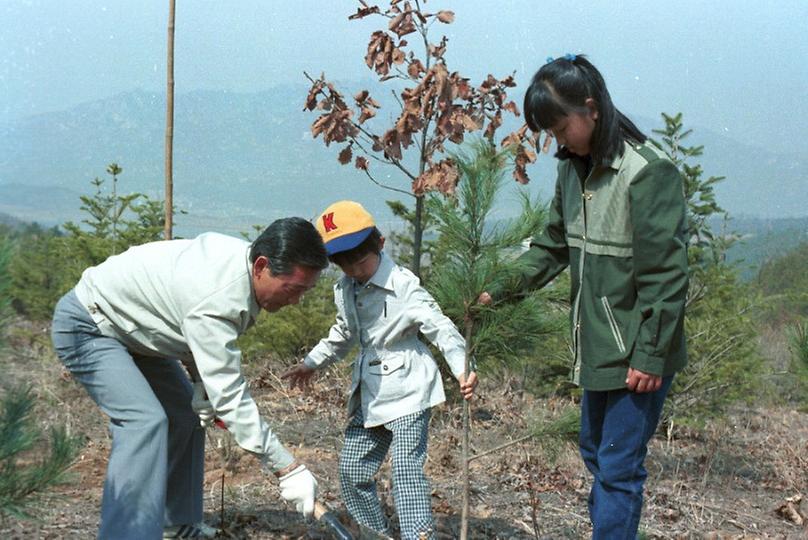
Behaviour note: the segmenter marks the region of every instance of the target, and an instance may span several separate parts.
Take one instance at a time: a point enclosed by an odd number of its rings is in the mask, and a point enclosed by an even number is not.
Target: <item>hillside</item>
[[[808,218],[790,218],[772,219],[754,218],[744,217],[732,218],[728,225],[728,229],[739,236],[739,240],[730,248],[727,254],[727,261],[736,265],[742,278],[746,281],[756,278],[759,269],[762,264],[768,261],[782,256],[802,242],[808,241]],[[721,231],[721,224],[714,224],[715,231]]]
[[[214,229],[232,233],[286,214],[310,215],[334,200],[349,197],[361,200],[385,221],[391,218],[383,200],[400,196],[375,186],[351,166],[340,166],[336,160],[337,149],[312,140],[308,129],[316,115],[302,111],[306,86],[281,86],[259,93],[243,93],[200,91],[176,96],[174,178],[177,205],[190,213],[180,218],[180,227]],[[118,162],[124,169],[119,189],[163,196],[164,96],[150,92],[134,91],[57,112],[33,116],[0,125],[0,211],[28,220],[44,220],[52,224],[75,218],[76,196],[89,190],[89,180],[103,175],[107,163]],[[808,183],[802,181],[801,165],[806,162],[805,156],[775,154],[764,147],[740,143],[711,131],[695,127],[691,143],[707,147],[702,161],[707,175],[723,175],[729,178],[717,188],[720,203],[733,214],[767,218],[806,215],[802,201],[808,200]],[[544,159],[530,170],[533,180],[529,188],[534,193],[551,194],[554,177],[553,159]],[[410,184],[393,170],[374,169],[380,180],[407,190]],[[662,124],[656,119],[637,118],[638,123],[647,131]],[[377,122],[383,122],[393,109],[384,106]],[[346,90],[359,87],[354,84],[346,84]],[[513,122],[502,131],[516,126]]]

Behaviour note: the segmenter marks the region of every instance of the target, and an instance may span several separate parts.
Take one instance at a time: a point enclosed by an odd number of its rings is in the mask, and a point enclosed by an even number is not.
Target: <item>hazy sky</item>
[[[661,111],[684,112],[687,124],[708,127],[739,140],[766,141],[774,151],[808,151],[805,125],[808,112],[808,0],[668,0],[554,1],[532,0],[430,0],[426,5],[428,10],[451,9],[457,14],[454,24],[435,28],[449,35],[449,66],[478,82],[488,72],[501,76],[516,71],[518,102],[529,77],[549,56],[585,52],[602,71],[619,108],[635,114],[656,118]],[[0,0],[0,121],[57,109],[138,88],[164,92],[167,0]],[[282,83],[301,83],[303,70],[345,80],[371,76],[362,60],[369,35],[381,19],[346,20],[359,3],[347,0],[192,0],[177,0],[176,93],[199,89],[257,91]]]

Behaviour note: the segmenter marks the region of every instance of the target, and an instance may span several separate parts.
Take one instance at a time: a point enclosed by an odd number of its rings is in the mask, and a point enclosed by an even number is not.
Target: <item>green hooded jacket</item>
[[[623,153],[607,166],[595,166],[586,176],[586,165],[578,157],[559,162],[557,185],[546,228],[532,240],[529,250],[517,260],[523,266],[522,288],[540,289],[569,265],[571,273],[571,325],[574,356],[572,380],[586,389],[599,391],[624,388],[628,367],[659,376],[670,375],[684,368],[687,358],[684,331],[684,315],[688,281],[686,233],[686,207],[682,177],[674,164],[660,151],[648,143],[640,145],[626,142]]]

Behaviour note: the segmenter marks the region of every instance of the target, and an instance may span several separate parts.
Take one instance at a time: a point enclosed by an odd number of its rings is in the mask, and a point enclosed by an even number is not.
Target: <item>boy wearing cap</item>
[[[349,512],[357,522],[381,534],[391,534],[376,493],[374,476],[392,446],[393,496],[399,519],[400,537],[406,539],[434,538],[429,484],[423,470],[427,450],[428,428],[431,407],[443,402],[445,395],[438,367],[428,348],[419,338],[419,333],[441,350],[466,399],[470,399],[477,384],[476,373],[464,374],[465,341],[412,272],[396,265],[382,250],[385,241],[372,217],[359,203],[341,200],[327,208],[317,220],[316,226],[322,237],[330,260],[341,268],[345,274],[334,286],[337,318],[328,335],[315,346],[302,362],[284,374],[292,387],[306,388],[315,372],[345,357],[356,344],[360,349],[354,365],[348,406],[349,420],[340,459],[340,480],[342,496]]]

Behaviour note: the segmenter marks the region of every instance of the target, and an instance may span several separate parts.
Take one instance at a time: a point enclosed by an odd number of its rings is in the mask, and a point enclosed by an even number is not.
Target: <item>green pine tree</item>
[[[7,390],[0,404],[0,516],[8,516],[25,519],[33,519],[39,505],[49,496],[48,492],[55,486],[66,481],[68,469],[75,459],[80,443],[79,438],[68,435],[63,428],[51,428],[47,442],[44,441],[33,413],[35,397],[30,387],[16,387]],[[43,454],[43,445],[50,449]]]
[[[479,295],[488,290],[501,289],[511,283],[519,269],[512,262],[523,240],[539,229],[547,216],[544,207],[523,193],[521,215],[513,221],[496,223],[490,218],[496,198],[504,182],[508,154],[499,152],[487,141],[481,141],[474,146],[469,154],[458,154],[454,156],[461,177],[455,198],[433,198],[429,201],[431,213],[436,218],[439,237],[434,252],[433,275],[428,287],[438,303],[462,330],[466,343],[465,374],[470,372],[473,355],[481,368],[493,359],[516,358],[528,351],[533,351],[548,328],[540,314],[544,313],[537,296],[530,296],[500,309],[490,309],[477,303]],[[462,458],[464,483],[460,539],[468,536],[469,488],[469,402],[463,401],[463,443]]]
[[[757,332],[753,315],[758,303],[757,295],[739,279],[737,269],[726,263],[726,251],[737,238],[732,234],[715,234],[711,226],[718,218],[727,223],[727,215],[715,199],[714,186],[725,178],[712,176],[704,179],[701,165],[692,163],[692,159],[703,154],[703,146],[686,146],[683,142],[693,131],[684,127],[681,113],[672,116],[662,113],[665,128],[653,132],[662,136],[662,142],[651,141],[668,154],[683,175],[688,213],[690,284],[688,294],[685,325],[688,342],[688,365],[674,380],[670,398],[666,402],[666,418],[671,422],[701,423],[710,417],[719,416],[733,403],[756,396],[763,364],[757,349]]]
[[[438,238],[433,259],[435,270],[428,288],[444,311],[461,328],[471,325],[473,335],[467,347],[477,360],[481,371],[503,364],[509,367],[527,351],[532,351],[539,340],[558,332],[563,315],[553,308],[547,309],[542,294],[531,294],[517,302],[505,304],[494,309],[478,305],[476,300],[483,291],[507,289],[521,270],[512,262],[522,251],[523,242],[542,228],[546,218],[546,207],[522,192],[520,215],[509,221],[495,220],[491,216],[496,198],[503,185],[508,166],[508,154],[496,151],[487,141],[476,143],[470,153],[455,155],[461,176],[455,198],[432,198],[429,202],[437,221]]]

